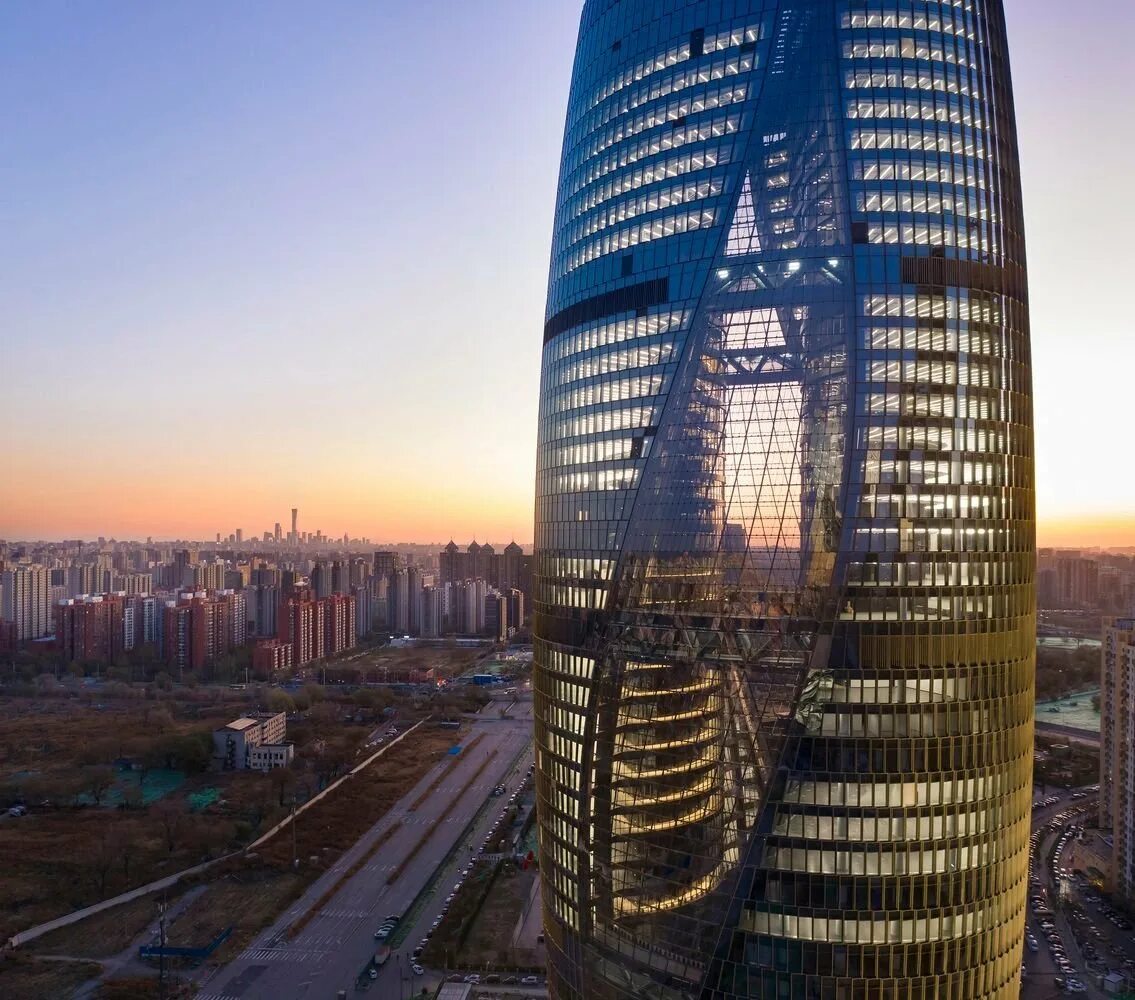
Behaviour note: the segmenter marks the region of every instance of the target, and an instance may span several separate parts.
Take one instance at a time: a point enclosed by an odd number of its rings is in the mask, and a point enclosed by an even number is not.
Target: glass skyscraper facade
[[[585,0],[572,80],[557,201],[542,364],[536,507],[535,698],[542,892],[551,991],[558,1000],[775,998],[779,1000],[975,1000],[1017,997],[1028,861],[1035,637],[1033,454],[1025,258],[1013,107],[1001,0]]]

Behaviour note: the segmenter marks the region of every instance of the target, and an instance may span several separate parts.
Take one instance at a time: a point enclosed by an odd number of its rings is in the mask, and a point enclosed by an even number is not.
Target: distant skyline
[[[7,238],[0,242],[0,422],[7,444],[0,484],[0,538],[213,538],[217,531],[259,533],[300,507],[302,529],[406,541],[531,538],[539,353],[556,173],[580,5],[578,0],[487,0],[475,5],[429,0],[407,5],[278,2],[75,5],[47,0],[0,9],[0,56],[7,70],[0,100],[0,209]],[[1126,176],[1135,148],[1127,97],[1126,42],[1135,30],[1135,4],[1104,0],[1078,8],[1075,32],[1057,0],[1006,0],[1018,113],[1029,253],[1037,436],[1039,545],[1135,546],[1135,467],[1126,456],[1132,364],[1125,237],[1135,222]]]

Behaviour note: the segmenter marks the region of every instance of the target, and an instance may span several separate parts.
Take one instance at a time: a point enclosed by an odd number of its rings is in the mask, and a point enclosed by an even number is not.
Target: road
[[[1023,961],[1025,973],[1022,979],[1022,1000],[1049,1000],[1066,994],[1055,986],[1056,977],[1068,978],[1057,969],[1048,949],[1039,921],[1029,905],[1025,924],[1041,944],[1036,954],[1023,948]],[[1071,929],[1059,906],[1053,906],[1054,913],[1053,920],[1060,933],[1071,960],[1081,971],[1077,977],[1088,986],[1085,1000],[1093,1000],[1102,994],[1092,985],[1092,978],[1083,972],[1084,964]],[[1078,806],[1094,806],[1096,798],[1073,799],[1070,790],[1050,789],[1061,800],[1051,806],[1034,810],[1031,827],[1035,831],[1044,827],[1059,814]],[[1060,835],[1057,830],[1043,835],[1034,856],[1035,871],[1039,873],[1042,887],[1053,901],[1056,897],[1056,884],[1048,859],[1054,843]],[[1030,886],[1030,897],[1036,891]]]
[[[468,844],[477,846],[507,806],[507,797],[491,798],[491,789],[501,781],[512,785],[531,763],[531,702],[521,702],[507,720],[499,717],[499,706],[490,704],[464,741],[467,745],[479,734],[484,734],[475,748],[465,754],[415,812],[409,809],[452,761],[445,757],[270,928],[262,932],[242,955],[211,978],[198,995],[198,1000],[296,1000],[303,998],[334,998],[341,988],[354,995],[356,979],[376,950],[373,933],[388,914],[403,914],[437,874],[436,889],[397,932],[398,946],[365,995],[376,1000],[387,1000],[420,990],[425,981],[410,974],[409,954],[429,928],[470,855]],[[342,885],[292,940],[287,937],[288,928],[309,911],[378,840],[396,824],[401,823],[365,865]],[[438,868],[454,850],[462,831],[484,806],[475,828],[439,873]],[[423,846],[390,886],[387,879],[425,836]],[[489,763],[467,789],[466,785],[486,759]]]
[[[1037,720],[1035,726],[1038,735],[1065,737],[1070,742],[1080,743],[1085,745],[1098,747],[1100,743],[1100,733],[1055,723],[1050,723]]]

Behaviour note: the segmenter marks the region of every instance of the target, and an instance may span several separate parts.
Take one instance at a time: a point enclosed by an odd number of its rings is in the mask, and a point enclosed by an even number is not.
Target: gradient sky
[[[6,445],[0,473],[0,537],[210,537],[217,531],[260,532],[298,505],[303,529],[392,540],[531,539],[536,402],[550,229],[579,0],[420,0],[110,3],[23,0],[0,5],[0,430]],[[1041,544],[1135,544],[1135,348],[1129,303],[1135,117],[1130,105],[1129,42],[1135,31],[1135,2],[1096,0],[1070,8],[1066,0],[1007,0],[1029,237]]]

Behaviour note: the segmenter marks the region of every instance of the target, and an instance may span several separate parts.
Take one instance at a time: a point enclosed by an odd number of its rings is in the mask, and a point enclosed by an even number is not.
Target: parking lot
[[[1084,871],[1073,870],[1068,861],[1072,846],[1095,810],[1097,786],[1058,793],[1034,800],[1034,826],[1030,846],[1029,909],[1027,918],[1021,994],[1025,1000],[1043,1000],[1069,994],[1100,998],[1111,995],[1100,986],[1101,978],[1110,974],[1123,976],[1135,970],[1135,941],[1131,940],[1132,923],[1094,887]]]

